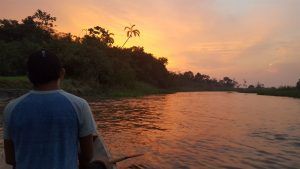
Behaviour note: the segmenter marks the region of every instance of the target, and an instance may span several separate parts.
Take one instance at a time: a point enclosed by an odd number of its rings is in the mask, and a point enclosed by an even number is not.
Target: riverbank
[[[215,89],[203,88],[187,88],[165,89],[160,89],[145,83],[141,82],[136,82],[130,85],[131,86],[121,87],[101,86],[95,83],[89,82],[84,82],[76,80],[70,79],[65,79],[62,83],[62,89],[80,96],[85,98],[89,100],[113,98],[140,97],[141,96],[155,94],[163,94],[179,92],[184,92],[207,91],[234,91],[242,93],[255,93],[259,95],[282,96],[287,97],[300,98],[300,91],[294,87],[268,88],[259,88],[261,89],[253,88],[245,88],[247,89],[240,88],[236,89],[226,88],[219,88]],[[11,98],[16,97],[25,93],[31,89],[31,85],[26,76],[22,76],[6,77],[0,76],[0,99],[7,99]]]
[[[256,89],[258,88],[237,89],[237,92],[244,93],[255,93],[259,95],[279,96],[288,97],[296,98],[300,98],[300,90],[294,87],[281,87],[279,88],[262,88]]]
[[[97,99],[114,98],[135,97],[153,94],[163,94],[176,92],[174,90],[160,89],[145,83],[141,82],[136,82],[130,85],[125,87],[117,86],[113,87],[101,86],[91,82],[84,82],[76,80],[69,79],[65,79],[62,83],[62,89],[88,99]],[[0,99],[7,99],[21,95],[32,89],[32,87],[26,76],[4,77],[0,75]]]

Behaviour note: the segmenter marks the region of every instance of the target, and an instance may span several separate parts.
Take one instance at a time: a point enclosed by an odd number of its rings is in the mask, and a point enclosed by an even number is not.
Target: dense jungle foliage
[[[0,76],[19,76],[26,75],[26,60],[29,55],[34,52],[41,49],[47,49],[57,54],[63,63],[67,73],[67,79],[72,79],[100,87],[113,87],[131,88],[137,83],[143,83],[161,89],[177,89],[198,90],[223,89],[234,88],[238,83],[226,76],[221,80],[217,80],[207,75],[199,73],[194,74],[193,72],[189,71],[182,73],[171,72],[167,70],[168,59],[164,57],[156,57],[149,53],[145,52],[143,47],[134,46],[129,48],[114,46],[114,35],[104,28],[97,26],[85,30],[87,34],[82,37],[75,36],[70,33],[62,33],[55,30],[55,24],[56,18],[45,12],[38,10],[32,15],[25,18],[20,21],[8,19],[0,19]],[[140,35],[139,30],[132,30],[133,27],[128,27],[127,38],[124,44],[134,35]]]

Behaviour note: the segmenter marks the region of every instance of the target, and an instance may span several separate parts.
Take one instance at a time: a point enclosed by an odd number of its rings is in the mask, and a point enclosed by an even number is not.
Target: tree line
[[[135,25],[124,28],[127,32],[127,38],[122,47],[114,46],[114,34],[108,30],[100,26],[96,26],[83,30],[87,33],[82,37],[75,36],[70,33],[63,33],[55,30],[55,21],[58,19],[41,10],[37,10],[33,15],[25,18],[20,21],[8,19],[0,19],[0,76],[11,76],[26,75],[26,60],[28,55],[40,49],[46,49],[56,53],[61,60],[67,72],[67,78],[74,79],[87,83],[111,87],[109,86],[131,87],[136,82],[143,82],[159,88],[198,89],[208,89],[235,88],[238,84],[235,80],[228,77],[218,80],[207,75],[199,73],[194,73],[190,71],[179,73],[168,71],[166,67],[168,63],[168,59],[164,57],[155,57],[153,54],[145,52],[143,47],[136,46],[125,48],[123,47],[131,37],[140,36],[140,31],[134,28]]]

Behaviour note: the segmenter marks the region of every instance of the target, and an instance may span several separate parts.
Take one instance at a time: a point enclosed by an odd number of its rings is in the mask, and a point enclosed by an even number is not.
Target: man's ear
[[[65,69],[63,67],[60,72],[60,76],[59,79],[62,80],[64,79],[65,73]]]

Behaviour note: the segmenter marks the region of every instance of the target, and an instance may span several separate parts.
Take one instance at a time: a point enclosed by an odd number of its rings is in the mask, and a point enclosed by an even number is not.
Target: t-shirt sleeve
[[[10,130],[9,127],[9,123],[12,110],[12,103],[9,103],[5,108],[3,114],[3,139],[5,139],[10,140],[11,138],[11,136],[9,130]]]
[[[91,134],[97,134],[97,129],[95,121],[92,114],[91,109],[89,105],[86,101],[84,101],[82,107],[81,111],[79,115],[79,137],[84,137]]]

